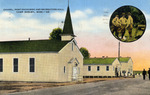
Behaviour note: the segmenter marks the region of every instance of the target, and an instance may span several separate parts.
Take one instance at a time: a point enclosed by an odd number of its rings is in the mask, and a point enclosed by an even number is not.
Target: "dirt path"
[[[0,95],[3,94],[18,92],[20,92],[32,90],[46,88],[54,87],[63,86],[69,85],[80,84],[92,82],[104,81],[109,80],[113,80],[124,79],[126,78],[86,78],[81,82],[74,82],[58,83],[38,83],[22,82],[0,82]]]

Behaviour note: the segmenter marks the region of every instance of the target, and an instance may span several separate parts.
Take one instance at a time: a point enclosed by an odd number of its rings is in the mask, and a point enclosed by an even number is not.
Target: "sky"
[[[73,25],[74,33],[77,37],[75,38],[77,41],[79,47],[86,47],[89,51],[91,55],[91,57],[100,57],[104,56],[113,57],[117,57],[118,53],[118,42],[119,42],[111,33],[109,27],[109,20],[112,13],[118,8],[125,5],[131,5],[135,7],[136,7],[142,11],[146,18],[146,30],[143,36],[138,40],[134,42],[129,43],[121,42],[121,56],[124,57],[131,57],[134,64],[133,65],[133,69],[136,70],[141,70],[150,68],[150,43],[149,45],[150,37],[150,10],[149,12],[150,6],[150,1],[148,0],[69,0],[69,4],[71,13],[72,21]],[[21,40],[28,40],[29,37],[31,40],[42,39],[48,39],[50,33],[53,29],[58,27],[63,28],[63,23],[60,23],[65,20],[65,16],[68,4],[68,0],[0,0],[0,41]],[[17,11],[14,9],[45,9],[52,9],[47,13],[37,13],[34,11],[35,13],[18,13],[22,11]],[[13,11],[7,10],[9,9],[13,9]],[[52,10],[54,9],[62,9],[60,10]]]

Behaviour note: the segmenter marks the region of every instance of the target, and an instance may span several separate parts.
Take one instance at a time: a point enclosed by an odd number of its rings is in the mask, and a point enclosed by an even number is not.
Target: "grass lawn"
[[[124,42],[130,42],[134,41],[138,39],[143,35],[144,31],[139,29],[137,31],[137,28],[133,28],[132,31],[132,35],[131,33],[132,37],[129,36],[129,33],[127,29],[126,29],[123,39],[118,38],[120,40]],[[117,38],[118,37],[115,35],[115,31],[113,35]],[[121,37],[121,33],[119,33],[119,37]]]

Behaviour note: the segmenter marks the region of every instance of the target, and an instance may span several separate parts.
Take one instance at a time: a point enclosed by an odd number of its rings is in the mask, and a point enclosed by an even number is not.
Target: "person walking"
[[[118,28],[120,27],[120,23],[119,16],[117,14],[114,19],[113,17],[112,24],[112,34],[116,33],[115,34],[118,38]]]
[[[130,12],[128,12],[128,16],[126,29],[128,30],[130,38],[132,38],[132,33],[133,23],[133,19]]]
[[[149,77],[149,81],[150,79],[150,67],[148,71]]]
[[[146,73],[145,68],[142,73],[143,75],[143,80],[145,80],[145,77]]]
[[[121,34],[122,34],[121,38],[122,40],[125,33],[125,29],[127,24],[127,20],[125,16],[125,13],[122,13],[122,17],[120,18],[121,28]]]

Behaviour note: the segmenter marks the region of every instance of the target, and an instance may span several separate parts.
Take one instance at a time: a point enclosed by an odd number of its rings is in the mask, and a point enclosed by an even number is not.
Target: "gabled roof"
[[[100,64],[103,65],[110,65],[114,62],[116,58],[87,58],[89,59],[84,59],[84,65],[91,65],[89,64],[94,65]]]
[[[129,61],[130,57],[122,57],[120,58],[117,59],[121,62],[123,62],[127,63]]]
[[[69,6],[68,6],[65,20],[63,29],[63,33],[60,35],[69,35],[67,34],[74,36],[74,34],[72,24],[70,12]]]
[[[77,64],[79,64],[79,60],[78,62],[77,58],[71,58],[69,62],[67,63],[73,63],[74,60],[76,60]]]
[[[54,52],[57,52],[63,48],[69,41],[65,41],[53,40],[28,40],[24,41],[10,41],[0,42],[0,53],[4,53],[17,52],[52,52],[50,51]]]

